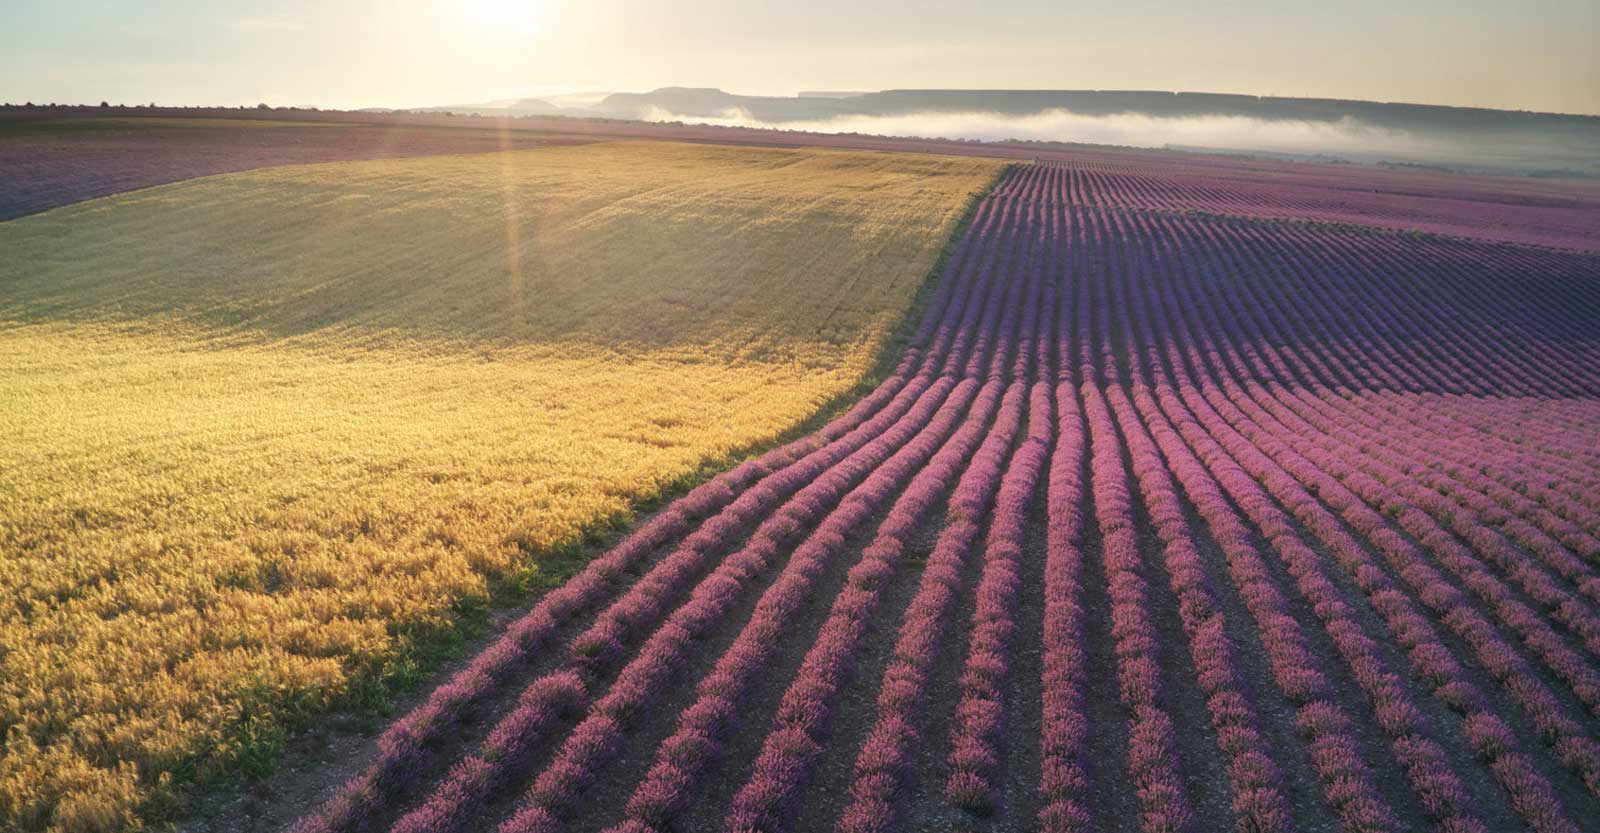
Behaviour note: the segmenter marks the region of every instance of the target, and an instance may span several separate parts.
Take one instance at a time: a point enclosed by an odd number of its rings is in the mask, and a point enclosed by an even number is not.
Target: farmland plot
[[[536,133],[374,124],[311,122],[258,118],[246,113],[244,118],[109,117],[100,112],[84,118],[20,117],[8,113],[0,117],[0,166],[8,176],[0,195],[0,221],[96,197],[202,176],[280,165],[524,149],[541,145],[574,144],[584,140]]]
[[[513,623],[502,638],[383,734],[361,772],[303,815],[297,833],[788,830],[1501,831],[1577,832],[1600,809],[1600,282],[1600,254],[1305,220],[1285,191],[1267,193],[1244,215],[1194,211],[1184,187],[1126,192],[1098,166],[1061,161],[1016,168],[981,205],[908,348],[885,382],[816,434],[752,459],[676,501]]]
[[[426,649],[457,637],[498,588],[547,589],[575,568],[582,543],[630,520],[634,506],[693,483],[749,450],[769,445],[868,377],[971,197],[994,180],[998,162],[836,151],[746,149],[637,142],[257,170],[145,189],[0,223],[0,681],[0,829],[116,830],[166,816],[194,780],[268,768],[285,728],[340,704],[369,705],[420,672]]]

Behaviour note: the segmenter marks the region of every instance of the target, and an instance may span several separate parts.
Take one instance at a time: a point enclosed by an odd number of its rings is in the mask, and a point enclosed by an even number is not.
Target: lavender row
[[[1500,640],[1495,631],[1405,540],[1388,529],[1381,516],[1310,461],[1257,428],[1241,413],[1229,419],[1248,439],[1227,428],[1219,436],[1237,460],[1323,541],[1387,620],[1398,639],[1410,649],[1413,666],[1435,686],[1442,700],[1459,711],[1481,703],[1449,654],[1432,635],[1429,621],[1412,611],[1405,595],[1395,590],[1381,569],[1377,568],[1328,510],[1337,511],[1351,527],[1369,538],[1399,574],[1448,627],[1469,643],[1482,666],[1505,685],[1507,692],[1525,709],[1566,765],[1582,776],[1591,793],[1600,785],[1600,749],[1587,738],[1580,724],[1568,716],[1512,649]],[[1188,389],[1183,396],[1200,413],[1212,413],[1214,435],[1224,423],[1217,414],[1232,411],[1230,401]],[[1513,745],[1496,748],[1500,755],[1516,752]],[[1305,490],[1312,489],[1330,508],[1325,508]],[[1481,723],[1494,717],[1483,709]]]
[[[1127,478],[1115,425],[1099,387],[1086,383],[1081,389],[1090,436],[1092,493],[1102,537],[1102,550],[1111,604],[1112,633],[1115,646],[1120,697],[1128,716],[1128,768],[1137,796],[1144,833],[1181,833],[1195,829],[1194,813],[1178,773],[1174,723],[1166,707],[1167,696],[1158,664],[1161,639],[1149,615],[1150,605]]]
[[[838,596],[819,637],[803,661],[800,673],[785,693],[768,737],[755,763],[753,773],[736,795],[724,824],[728,830],[784,830],[790,811],[805,787],[827,734],[834,703],[853,666],[853,656],[868,629],[882,591],[882,583],[875,577],[866,586],[849,586]],[[952,495],[948,523],[932,558],[939,558],[941,545],[963,557],[976,534],[977,514],[981,514],[999,486],[999,471],[1023,413],[1023,383],[1015,380],[1007,391],[994,426]],[[1002,334],[1019,331],[1023,334],[1012,370],[1028,370],[1032,343],[1051,322],[1038,314],[1039,296],[1044,290],[1038,272],[1030,269],[1018,284],[1028,287],[1020,297],[1013,297]],[[885,571],[881,552],[857,565],[869,576]],[[997,360],[1009,353],[998,350],[989,375],[996,375],[1006,366]],[[855,815],[858,822],[877,823],[872,819]],[[934,574],[931,560],[924,578]],[[1026,317],[1018,327],[1019,310]]]
[[[1111,389],[1106,395],[1125,439],[1140,492],[1162,546],[1166,569],[1196,670],[1196,681],[1205,695],[1219,749],[1225,754],[1235,816],[1242,829],[1271,833],[1290,828],[1288,804],[1284,797],[1281,774],[1269,755],[1259,729],[1260,719],[1246,689],[1233,644],[1179,498],[1153,442],[1121,389]],[[1324,792],[1349,829],[1376,830],[1394,829],[1392,816],[1372,784],[1371,773],[1346,729],[1349,719],[1324,702],[1328,718],[1313,725],[1334,729],[1313,735],[1314,763],[1324,782]],[[1316,675],[1308,654],[1300,653],[1291,672],[1282,675],[1296,685],[1290,692],[1306,695],[1324,695],[1327,688],[1296,677]],[[1273,633],[1262,634],[1270,653],[1275,646],[1287,654],[1299,645],[1274,645]],[[1309,710],[1301,709],[1302,725]]]
[[[1087,435],[1077,389],[1086,375],[1082,366],[1090,339],[1089,282],[1058,282],[1056,338],[1053,346],[1056,384],[1053,393],[1057,421],[1046,486],[1044,601],[1041,639],[1042,657],[1040,731],[1039,827],[1043,833],[1084,833],[1092,828],[1086,748],[1089,726],[1085,704],[1087,681],[1092,671],[1086,649],[1083,575],[1085,530],[1089,519],[1085,516]],[[1055,255],[1070,276],[1082,271],[1083,246]],[[1054,238],[1063,245],[1071,232],[1066,211],[1053,211]]]
[[[1404,400],[1395,395],[1366,394],[1359,398],[1374,414],[1390,420],[1410,416],[1420,417],[1420,423],[1431,429],[1436,437],[1452,442],[1467,455],[1459,465],[1492,477],[1512,492],[1526,497],[1573,524],[1589,536],[1600,536],[1600,481],[1571,468],[1562,468],[1560,460],[1527,445],[1520,445],[1485,430],[1482,418],[1488,404],[1481,400],[1473,401],[1471,411],[1456,407],[1452,399],[1428,394]],[[1539,410],[1548,409],[1549,401],[1539,405]],[[1527,413],[1519,413],[1516,418],[1527,419]],[[1598,561],[1585,555],[1586,561]],[[1593,433],[1592,428],[1579,433]]]
[[[518,811],[499,828],[504,833],[560,830],[562,817],[601,770],[622,752],[628,725],[681,667],[697,638],[723,617],[743,589],[778,558],[787,537],[756,536],[746,548],[724,561],[679,610],[650,637],[635,659],[622,670],[606,695],[599,699],[527,792]],[[811,535],[830,544],[821,548],[803,548],[813,559],[832,559],[842,547],[844,534],[873,514],[932,451],[923,444],[906,445],[926,429],[943,436],[964,413],[975,392],[976,381],[968,379],[957,385],[935,414],[921,413],[919,419],[902,423],[869,444],[860,459],[822,476],[794,499],[799,503],[811,489],[838,494],[855,485],[849,497],[820,521]],[[795,531],[813,527],[814,519],[796,519]],[[808,563],[791,559],[794,569],[808,569]]]
[[[1540,536],[1529,527],[1517,527],[1517,532],[1527,539],[1527,545],[1538,548],[1539,552],[1551,562],[1553,567],[1564,571],[1564,575],[1570,576],[1581,573],[1584,569],[1570,553],[1561,554],[1554,551],[1561,546]],[[1292,314],[1314,305],[1302,297],[1296,297],[1289,303],[1275,310],[1269,310],[1258,300],[1252,314],[1242,315],[1242,319],[1258,328],[1270,329],[1276,314]],[[1480,480],[1477,489],[1463,495],[1463,500],[1481,496],[1484,490],[1492,490],[1493,484]],[[1435,482],[1424,480],[1424,485],[1442,490],[1456,484]],[[1267,350],[1271,350],[1272,334],[1268,332]],[[1515,496],[1502,495],[1501,500],[1515,500]],[[1481,501],[1475,508],[1478,512],[1483,509]],[[1292,322],[1287,326],[1299,326],[1298,322]],[[1428,450],[1438,447],[1430,443]],[[1311,285],[1309,280],[1298,283]],[[1551,529],[1562,529],[1558,524]],[[1246,294],[1253,294],[1247,287]]]
[[[999,747],[1004,726],[1005,690],[1011,678],[1011,642],[1017,628],[1014,617],[1021,580],[1020,566],[1029,511],[1041,472],[1047,460],[1054,427],[1052,392],[1049,384],[1038,381],[1029,393],[1028,435],[1013,453],[996,499],[985,544],[983,566],[978,585],[967,658],[959,683],[961,691],[951,730],[948,778],[944,792],[951,803],[986,816],[999,802],[996,780],[1003,750]]]
[[[652,766],[627,803],[626,812],[630,824],[617,830],[641,831],[666,829],[690,804],[707,769],[718,759],[727,735],[738,727],[739,713],[755,684],[760,680],[816,574],[818,561],[799,551],[792,560],[812,568],[789,570],[762,596],[751,619],[708,676],[697,686],[697,700],[681,714],[674,732],[661,745]],[[885,573],[896,566],[908,541],[957,470],[977,446],[1002,390],[997,381],[986,384],[960,427],[916,475],[891,508],[859,563],[848,574],[845,593],[860,585],[885,581]]]
[[[1319,431],[1341,430],[1384,451],[1375,461],[1429,495],[1418,503],[1499,567],[1502,574],[1516,579],[1530,596],[1546,606],[1566,625],[1582,635],[1593,652],[1600,622],[1587,606],[1600,600],[1600,576],[1574,552],[1552,537],[1547,529],[1566,530],[1572,541],[1593,557],[1600,542],[1561,525],[1514,495],[1504,494],[1497,485],[1485,477],[1462,472],[1453,475],[1440,472],[1416,459],[1426,453],[1411,450],[1430,441],[1401,425],[1387,426],[1381,432],[1364,424],[1354,413],[1323,410],[1327,403],[1294,392],[1282,391],[1278,397]],[[1511,547],[1505,539],[1513,541],[1588,600],[1579,601]]]
[[[1241,391],[1230,376],[1221,376],[1222,390],[1206,389],[1206,394],[1213,405],[1225,414],[1238,414],[1229,420],[1243,420],[1248,419],[1240,408],[1250,409],[1259,416],[1262,412],[1254,408],[1254,400]],[[1168,301],[1168,310],[1203,310],[1210,312],[1210,295],[1199,293],[1190,293],[1186,281],[1173,281],[1179,294]],[[1377,513],[1363,504],[1354,511],[1364,510],[1368,515],[1364,520],[1376,529],[1382,528],[1382,522]],[[1277,448],[1284,448],[1283,454],[1293,454],[1298,458],[1298,452],[1268,436],[1257,435],[1252,438],[1260,443],[1271,440]],[[1406,544],[1405,557],[1412,558],[1419,555],[1415,548]],[[1213,325],[1215,333],[1227,333],[1223,326]],[[1195,357],[1195,366],[1199,366],[1200,357]],[[1317,475],[1327,476],[1318,470]]]
[[[1513,570],[1523,589],[1542,601],[1540,591],[1551,589],[1537,582],[1537,575],[1526,562],[1506,557],[1491,537],[1474,534],[1481,528],[1463,513],[1451,513],[1435,505],[1436,493],[1428,493],[1387,467],[1370,461],[1338,437],[1322,434],[1311,437],[1280,421],[1294,419],[1288,407],[1263,393],[1261,403],[1278,423],[1278,430],[1320,450],[1318,462],[1370,504],[1391,511],[1397,525],[1428,548],[1429,552],[1517,633],[1553,672],[1565,680],[1575,695],[1600,717],[1600,675],[1553,631],[1548,623],[1494,576],[1469,549],[1438,524],[1427,509],[1449,516],[1451,525],[1473,543],[1502,558],[1503,565]],[[1583,608],[1555,608],[1556,619],[1567,624],[1585,624],[1589,618]],[[1351,465],[1350,460],[1367,462],[1359,467]]]
[[[496,643],[475,658],[471,664],[433,692],[424,704],[398,721],[379,738],[377,760],[294,827],[297,833],[316,833],[360,830],[385,802],[412,786],[431,762],[434,745],[464,721],[472,708],[542,649],[562,624],[614,590],[614,579],[690,526],[693,518],[726,505],[744,485],[805,446],[797,442],[738,467],[697,488],[662,511],[564,585],[546,595],[533,609],[513,623]]]
[[[1234,775],[1236,803],[1251,797],[1266,784],[1278,789],[1275,771],[1264,771],[1252,756],[1259,753],[1259,737],[1249,705],[1241,696],[1238,673],[1227,661],[1233,654],[1223,627],[1171,479],[1175,475],[1207,523],[1225,559],[1233,582],[1258,629],[1276,686],[1296,707],[1297,721],[1326,800],[1348,829],[1379,830],[1396,828],[1392,810],[1377,791],[1370,766],[1358,748],[1349,716],[1336,704],[1332,686],[1313,661],[1297,622],[1287,614],[1287,605],[1270,582],[1241,525],[1202,488],[1204,473],[1191,462],[1176,456],[1160,426],[1140,420],[1144,374],[1136,362],[1132,401],[1120,387],[1107,392],[1123,427],[1153,520],[1169,554],[1169,574],[1179,598],[1180,617],[1196,648],[1193,653],[1202,687],[1210,689],[1209,703],[1222,749],[1247,763],[1245,771]],[[1141,335],[1148,358],[1159,364],[1149,316],[1139,315],[1136,286],[1149,286],[1150,282],[1111,281],[1105,303],[1118,310],[1122,333],[1130,357],[1139,353]],[[1280,792],[1271,805],[1259,800],[1234,809],[1241,824],[1267,830],[1283,824],[1286,813]],[[1136,274],[1140,266],[1136,256],[1130,270]],[[1157,449],[1167,456],[1165,469]]]
[[[1510,454],[1515,457],[1519,457],[1529,449],[1510,449],[1503,445],[1495,447],[1502,459]],[[1297,297],[1289,304],[1284,309],[1295,310],[1310,303],[1301,297]],[[1423,419],[1432,419],[1432,414],[1423,411],[1419,412],[1414,410],[1407,414],[1405,419],[1415,419],[1419,417]],[[1306,360],[1315,360],[1315,353],[1305,356]],[[1283,288],[1283,291],[1293,291],[1293,288]],[[1564,476],[1571,476],[1571,472],[1566,472]],[[1285,281],[1285,283],[1294,283],[1294,281]],[[1244,348],[1248,351],[1248,344]],[[1294,353],[1289,353],[1293,358]],[[1550,461],[1546,459],[1546,464]]]
[[[804,789],[824,744],[839,690],[849,680],[854,658],[888,579],[888,556],[899,556],[898,552],[879,550],[865,553],[832,607],[815,642],[783,696],[749,778],[735,795],[723,825],[724,830],[774,832],[788,829],[797,798]],[[1006,391],[994,422],[950,499],[949,519],[963,512],[979,517],[992,499],[1000,465],[1022,418],[1022,383],[1014,381]]]
[[[1550,807],[1547,792],[1547,785],[1542,785],[1542,781],[1526,764],[1525,759],[1512,755],[1508,755],[1496,762],[1497,772],[1508,771],[1516,771],[1518,776],[1511,779],[1501,779],[1515,789],[1514,802],[1521,809],[1525,807]],[[1534,813],[1534,819],[1540,819],[1550,823],[1550,830],[1560,830],[1560,824],[1563,820],[1558,810],[1541,809],[1547,814],[1554,812],[1554,823],[1540,815]],[[1415,747],[1408,747],[1405,752],[1411,755],[1403,755],[1399,758],[1414,772],[1419,768],[1416,764],[1421,763],[1414,755]],[[1403,711],[1397,710],[1393,707],[1381,708],[1379,715],[1388,721],[1395,721],[1397,715],[1403,715]],[[1435,795],[1428,799],[1431,807],[1450,806],[1449,802]],[[1420,780],[1413,776],[1413,782],[1425,785],[1432,783],[1437,787],[1437,780],[1432,779]],[[1419,787],[1425,797],[1438,790],[1423,790]],[[1174,358],[1173,365],[1181,367],[1181,358]],[[1352,640],[1344,640],[1343,649],[1352,644]],[[1180,305],[1173,305],[1172,309],[1185,309]],[[1427,775],[1425,768],[1422,774]],[[1205,305],[1205,300],[1199,303]]]
[[[897,829],[902,820],[897,811],[899,790],[906,784],[919,742],[929,676],[962,575],[962,566],[981,532],[981,520],[989,503],[988,487],[1000,480],[998,439],[979,455],[954,489],[944,526],[926,564],[906,613],[878,691],[877,718],[855,760],[849,802],[840,818],[840,829],[857,833]]]
[[[1395,680],[1382,667],[1340,593],[1321,572],[1315,556],[1291,534],[1288,524],[1252,486],[1259,480],[1314,534],[1328,546],[1338,562],[1367,595],[1401,645],[1409,649],[1408,658],[1419,677],[1431,683],[1441,700],[1475,723],[1464,725],[1470,742],[1479,747],[1497,773],[1526,773],[1503,781],[1515,804],[1535,830],[1570,830],[1570,826],[1548,786],[1514,743],[1484,746],[1473,738],[1472,726],[1503,726],[1427,623],[1321,504],[1273,461],[1284,459],[1215,426],[1211,433],[1221,437],[1233,459],[1225,463],[1221,448],[1212,449],[1212,471],[1226,471],[1235,460],[1251,472],[1232,475],[1223,481],[1288,562],[1307,600],[1311,602],[1372,703],[1380,727],[1390,734],[1396,752],[1426,810],[1441,824],[1468,829],[1460,818],[1470,806],[1431,742],[1422,736],[1424,723]],[[1443,618],[1468,636],[1476,636],[1481,656],[1515,657],[1480,619],[1474,621],[1464,608],[1454,608]],[[1375,518],[1358,500],[1342,504],[1351,525],[1390,544],[1399,541],[1382,535]],[[1446,599],[1444,585],[1426,583],[1426,569],[1402,571],[1414,580],[1421,598]],[[1593,763],[1595,751],[1571,722],[1566,726],[1572,750]],[[1338,508],[1343,496],[1324,481],[1315,481],[1323,500]],[[1546,692],[1542,699],[1530,689],[1526,700],[1560,721]],[[1169,412],[1180,408],[1170,391],[1163,395]],[[1182,398],[1195,399],[1200,394],[1190,391]]]
[[[1253,469],[1250,473],[1278,497],[1324,542],[1385,619],[1419,675],[1432,684],[1441,700],[1473,721],[1463,724],[1469,742],[1483,755],[1522,813],[1544,819],[1538,829],[1567,830],[1571,828],[1548,784],[1513,740],[1495,740],[1508,732],[1435,635],[1428,620],[1415,612],[1407,599],[1318,501],[1319,498],[1377,546],[1391,565],[1452,630],[1472,646],[1480,662],[1499,679],[1545,731],[1566,764],[1582,774],[1593,791],[1596,750],[1577,723],[1563,714],[1561,708],[1484,619],[1399,536],[1394,534],[1373,510],[1304,458],[1252,431],[1245,450],[1234,450],[1235,459]],[[1278,462],[1289,466],[1293,474],[1273,468]],[[1315,487],[1318,499],[1305,492]]]
[[[1332,453],[1326,458],[1341,479],[1375,506],[1389,507],[1399,524],[1441,557],[1444,563],[1495,610],[1502,620],[1519,632],[1548,665],[1572,684],[1576,693],[1592,706],[1597,693],[1595,675],[1550,629],[1546,623],[1509,593],[1468,551],[1434,523],[1428,515],[1378,479],[1352,469],[1345,461],[1362,456],[1335,437],[1322,435],[1316,441]],[[1194,293],[1194,302],[1206,319],[1208,332],[1220,336],[1249,329],[1231,317],[1226,325],[1218,319],[1209,293]],[[1255,404],[1249,374],[1239,374],[1245,380],[1242,386],[1223,379],[1227,395],[1241,406]],[[1260,404],[1272,412],[1272,420],[1293,419],[1269,394],[1260,393]],[[1238,349],[1248,349],[1251,343],[1245,341]]]
[[[1463,499],[1474,501],[1474,508],[1485,520],[1510,530],[1514,524],[1530,523],[1570,554],[1566,556],[1541,553],[1551,567],[1582,588],[1586,578],[1580,578],[1580,569],[1593,578],[1600,563],[1600,539],[1585,529],[1600,529],[1600,516],[1534,485],[1521,485],[1525,473],[1511,473],[1482,462],[1498,453],[1491,446],[1455,439],[1456,429],[1435,423],[1426,412],[1414,422],[1380,418],[1350,399],[1322,397],[1327,410],[1343,413],[1366,428],[1364,436],[1383,441],[1394,435],[1408,437],[1423,458],[1419,463],[1469,488]],[[1529,540],[1537,533],[1522,531],[1518,536]],[[1573,564],[1571,555],[1585,562]]]
[[[1300,629],[1243,525],[1217,487],[1220,481],[1288,565],[1302,595],[1310,601],[1335,646],[1372,705],[1380,726],[1391,736],[1396,755],[1433,822],[1442,830],[1482,831],[1458,777],[1450,770],[1438,745],[1424,735],[1422,714],[1410,703],[1397,676],[1383,666],[1373,642],[1360,630],[1336,589],[1322,573],[1317,557],[1297,539],[1288,523],[1254,483],[1177,404],[1169,388],[1162,388],[1162,402],[1177,420],[1182,441],[1152,397],[1142,377],[1133,387],[1133,404],[1223,552],[1234,583],[1256,623],[1279,687],[1299,708],[1301,726],[1316,753],[1313,765],[1323,777],[1325,794],[1351,827],[1371,827],[1383,822],[1383,818],[1364,818],[1379,805],[1370,799],[1338,801],[1359,794],[1348,789],[1349,778],[1366,781],[1366,772],[1347,774],[1340,768],[1328,767],[1330,747],[1349,750],[1339,758],[1356,759],[1347,719],[1333,701],[1333,688],[1315,664]],[[1159,368],[1161,352],[1153,336],[1152,315],[1136,315],[1154,366]],[[1337,730],[1337,738],[1317,735],[1329,729]],[[1205,461],[1196,458],[1185,442],[1193,446]],[[1129,307],[1143,311],[1141,303]]]
[[[1386,588],[1382,572],[1374,570],[1362,551],[1314,499],[1298,488],[1311,488],[1381,549],[1401,576],[1418,589],[1420,597],[1441,614],[1441,619],[1468,640],[1484,663],[1533,716],[1569,766],[1583,774],[1593,790],[1593,747],[1573,720],[1567,717],[1525,669],[1517,673],[1518,658],[1470,606],[1462,604],[1461,594],[1435,574],[1408,542],[1391,532],[1379,515],[1332,477],[1269,434],[1262,433],[1235,403],[1249,406],[1250,397],[1207,389],[1207,393],[1193,392],[1184,398],[1203,405],[1202,413],[1215,406],[1228,422],[1251,435],[1230,449],[1241,463],[1257,463],[1250,473],[1266,485],[1330,545],[1364,589],[1381,595],[1380,607],[1391,620],[1405,615],[1404,596]],[[1485,742],[1499,735],[1497,719],[1485,710],[1472,714],[1477,731],[1468,735],[1492,761],[1503,782],[1523,796],[1518,806],[1531,811],[1542,807],[1557,817],[1552,829],[1561,829],[1559,804],[1550,797],[1548,786],[1513,744]],[[1432,640],[1413,644],[1412,658],[1438,686],[1442,697],[1456,709],[1474,703],[1470,688],[1456,675],[1440,677],[1454,666],[1447,653]],[[1420,639],[1428,624],[1422,617],[1405,618],[1404,638]],[[1169,310],[1204,308],[1205,298],[1192,303],[1179,295],[1166,304]],[[1274,467],[1278,462],[1293,469],[1293,477]],[[1176,357],[1172,365],[1180,370],[1184,366]],[[1222,378],[1225,389],[1232,385],[1231,378]],[[1192,363],[1200,367],[1200,356],[1191,356]]]
[[[896,794],[909,776],[909,767],[920,739],[920,726],[928,679],[966,559],[981,532],[981,521],[1000,478],[1005,432],[992,433],[955,487],[946,516],[946,525],[939,534],[906,613],[878,693],[877,718],[855,762],[850,802],[840,817],[840,828],[860,833],[898,828]],[[1020,415],[1021,386],[1013,385],[1010,413],[1002,414],[997,424],[1010,422],[1012,431]]]
[[[1051,263],[1060,231],[1059,218],[1047,202],[1059,185],[1056,169],[1040,170],[1030,237],[1035,244],[1026,267],[1030,275],[1044,282],[1042,295],[1030,313],[1035,316],[1037,337],[1033,354],[1020,351],[1012,374],[1015,379],[1028,378],[1029,369],[1036,371],[1028,396],[1027,433],[1008,461],[996,498],[985,543],[983,566],[977,587],[967,659],[959,684],[961,692],[952,723],[945,794],[955,805],[987,815],[997,803],[996,772],[1002,752],[999,746],[1004,723],[1004,687],[1010,676],[1008,667],[1024,541],[1033,496],[1049,454],[1055,428],[1053,385],[1043,380],[1058,351],[1069,305],[1061,303],[1060,263]]]
[[[578,671],[594,679],[624,655],[624,641],[632,635],[623,625],[643,626],[681,588],[693,581],[699,569],[743,527],[789,493],[794,497],[759,525],[751,537],[771,542],[793,538],[808,520],[821,511],[818,478],[862,458],[888,422],[915,419],[912,404],[924,411],[942,399],[951,385],[946,380],[929,386],[920,378],[898,394],[892,406],[878,413],[852,433],[780,472],[781,483],[773,485],[764,480],[741,495],[662,560],[623,596],[600,614],[595,623],[572,642],[565,668],[549,676]],[[465,812],[454,802],[447,781],[413,815],[437,820],[441,830],[466,822]],[[526,753],[518,749],[517,754],[506,756],[491,766],[506,768]],[[518,742],[531,747],[539,738],[532,734],[520,736]],[[369,817],[383,808],[379,800],[366,812]],[[550,706],[533,702],[528,708],[544,709]],[[501,723],[518,719],[515,714],[506,716]]]
[[[1439,829],[1464,832],[1484,830],[1458,777],[1449,767],[1440,746],[1427,736],[1421,711],[1410,701],[1399,678],[1379,658],[1375,644],[1362,631],[1339,592],[1321,570],[1317,557],[1294,535],[1292,528],[1249,477],[1191,423],[1179,427],[1205,458],[1204,464],[1184,447],[1146,391],[1138,390],[1134,396],[1150,428],[1225,554],[1233,580],[1257,624],[1280,688],[1299,708],[1301,729],[1307,732],[1312,748],[1320,751],[1335,746],[1353,750],[1348,719],[1334,702],[1333,688],[1317,666],[1300,630],[1258,551],[1249,544],[1249,533],[1234,515],[1218,487],[1220,483],[1249,516],[1278,555],[1285,560],[1301,594],[1323,622],[1324,628],[1373,710],[1424,809]],[[1324,792],[1350,824],[1366,827],[1361,818],[1374,804],[1366,801],[1338,804],[1336,796],[1350,796],[1341,786],[1343,769],[1327,768],[1325,756],[1313,762],[1324,781]],[[1332,726],[1341,729],[1338,741],[1316,735]]]

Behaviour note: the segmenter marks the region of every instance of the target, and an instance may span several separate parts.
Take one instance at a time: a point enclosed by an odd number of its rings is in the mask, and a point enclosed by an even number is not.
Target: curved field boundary
[[[1600,254],[1192,211],[1192,183],[1106,176],[1097,166],[1046,161],[1012,170],[977,209],[896,372],[834,425],[701,486],[540,606],[480,663],[521,692],[512,708],[471,717],[486,728],[466,749],[436,742],[478,704],[468,673],[392,728],[372,768],[304,817],[294,830],[311,831],[852,831],[941,829],[1082,831],[1509,830],[1572,833],[1600,810],[1600,497],[1600,283]],[[524,642],[520,634],[556,632],[552,610],[579,625],[563,643]]]

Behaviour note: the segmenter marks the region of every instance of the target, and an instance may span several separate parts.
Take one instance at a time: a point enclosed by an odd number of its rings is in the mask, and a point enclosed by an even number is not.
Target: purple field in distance
[[[993,143],[565,118],[501,119],[298,110],[79,108],[0,109],[0,166],[12,179],[0,193],[0,220],[107,194],[195,177],[273,165],[500,150],[583,141],[642,139],[985,155],[1016,159],[1068,161],[1098,175],[1106,205],[1244,216],[1287,217],[1320,222],[1358,224],[1577,249],[1600,249],[1600,183],[1580,180],[1495,177],[1349,165],[1295,163],[1245,157],[1036,144]],[[241,119],[279,123],[267,130],[240,124]],[[191,119],[189,127],[163,126],[158,119]],[[226,118],[225,127],[205,123]]]

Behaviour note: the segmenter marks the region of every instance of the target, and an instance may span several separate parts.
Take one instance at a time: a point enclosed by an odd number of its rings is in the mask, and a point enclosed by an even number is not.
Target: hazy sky
[[[1203,4],[1173,0],[932,0],[761,2],[729,0],[665,3],[636,0],[329,0],[278,2],[147,0],[0,0],[0,101],[149,102],[172,104],[310,104],[339,107],[451,104],[555,91],[642,90],[670,84],[723,87],[731,92],[789,94],[802,89],[977,88],[1159,89],[1372,99],[1600,114],[1600,2],[1593,0],[1219,0]]]

